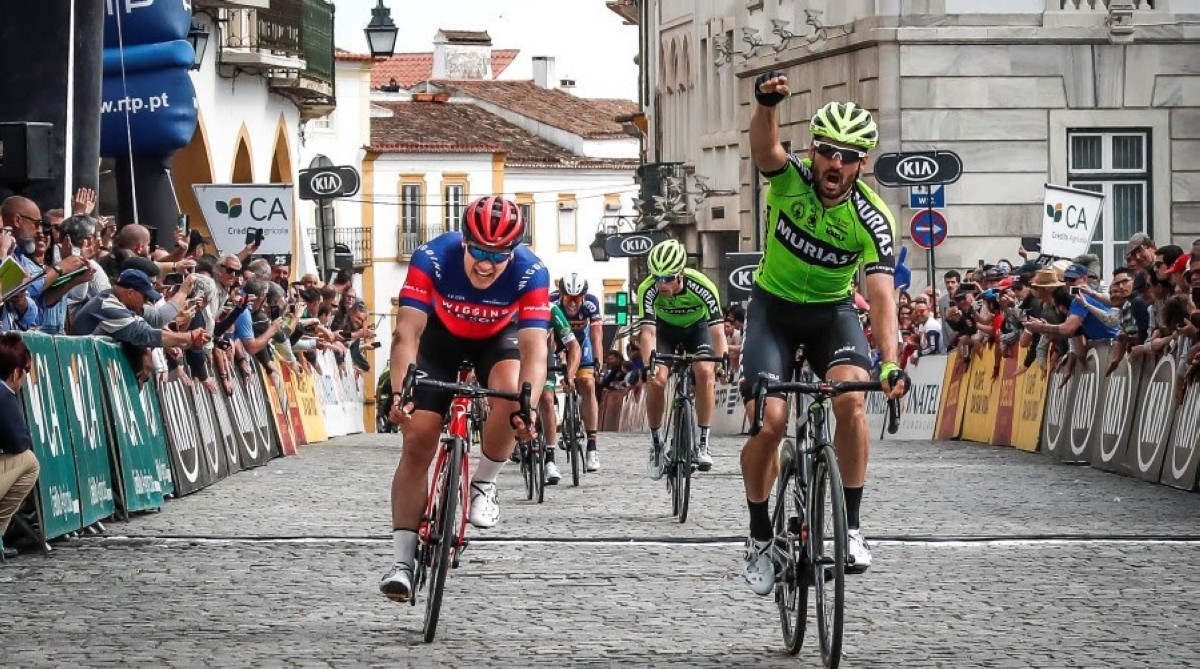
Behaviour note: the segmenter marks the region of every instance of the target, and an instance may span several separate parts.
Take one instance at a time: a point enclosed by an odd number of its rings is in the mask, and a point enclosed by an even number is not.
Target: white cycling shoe
[[[500,509],[498,501],[498,491],[495,483],[471,483],[471,489],[470,508],[468,518],[469,522],[476,527],[485,529],[495,526],[500,515]]]
[[[860,529],[850,529],[848,533],[848,541],[847,546],[850,559],[845,568],[846,573],[853,574],[865,573],[872,563],[872,557],[869,546],[862,534]]]
[[[546,485],[557,485],[561,479],[561,475],[555,463],[551,461],[545,464]]]
[[[393,601],[406,602],[411,598],[413,572],[412,564],[398,562],[393,564],[381,581],[379,587],[380,592]]]
[[[776,565],[773,548],[774,540],[760,541],[748,537],[746,541],[744,556],[743,577],[754,593],[763,596],[769,595],[773,590],[776,580]]]

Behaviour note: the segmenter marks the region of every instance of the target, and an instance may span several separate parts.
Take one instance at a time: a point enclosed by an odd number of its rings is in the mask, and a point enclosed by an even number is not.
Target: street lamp
[[[605,242],[609,235],[603,231],[598,231],[593,241],[589,246],[590,251],[594,261],[601,262],[607,262],[610,258],[605,246]]]
[[[191,69],[196,71],[200,69],[209,38],[209,32],[207,27],[201,24],[192,23],[187,38],[194,50],[194,59]]]
[[[367,40],[370,53],[373,58],[389,58],[393,55],[398,33],[398,29],[392,19],[390,13],[390,9],[385,6],[382,0],[378,0],[377,6],[372,9],[372,18],[364,30]]]

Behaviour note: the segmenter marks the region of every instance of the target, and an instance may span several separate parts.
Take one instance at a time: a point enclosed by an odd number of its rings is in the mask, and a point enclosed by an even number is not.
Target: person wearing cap
[[[135,269],[127,269],[120,274],[110,290],[103,292],[90,300],[76,313],[71,330],[72,335],[96,335],[107,336],[119,342],[141,347],[169,347],[194,348],[203,346],[209,338],[203,329],[181,332],[151,327],[141,315],[147,304],[155,303],[162,298],[145,272]]]
[[[1183,254],[1181,249],[1181,253],[1175,258],[1174,262],[1166,266],[1161,269],[1162,273],[1159,277],[1163,282],[1175,282],[1176,287],[1176,291],[1181,293],[1188,292],[1186,284],[1182,280],[1183,274],[1187,271],[1191,260],[1190,255]]]
[[[974,316],[974,310],[975,292],[966,285],[960,285],[956,292],[951,296],[951,303],[946,312],[945,323],[950,333],[947,343],[947,348],[953,348],[966,341],[977,332],[977,325]],[[960,355],[965,358],[966,354],[965,349],[960,351]]]
[[[1132,269],[1146,271],[1152,269],[1155,259],[1157,247],[1153,239],[1143,232],[1137,232],[1127,241],[1126,260],[1126,265]]]
[[[1062,323],[1052,324],[1040,319],[1028,319],[1024,328],[1030,332],[1045,335],[1059,339],[1068,339],[1082,333],[1088,340],[1111,340],[1117,336],[1117,325],[1107,325],[1088,308],[1088,304],[1101,310],[1107,309],[1103,303],[1083,291],[1087,281],[1087,268],[1080,265],[1072,265],[1063,273],[1066,284],[1072,291],[1055,290],[1052,296],[1054,308],[1065,318]]]

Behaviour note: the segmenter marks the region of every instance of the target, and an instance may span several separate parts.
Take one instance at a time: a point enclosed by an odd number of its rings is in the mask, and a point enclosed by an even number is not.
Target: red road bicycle
[[[432,642],[436,632],[447,573],[449,569],[458,567],[460,557],[468,544],[466,533],[470,494],[469,480],[470,474],[469,455],[473,444],[481,442],[482,427],[486,416],[486,402],[479,401],[491,397],[518,402],[521,416],[530,416],[531,386],[526,382],[518,395],[484,388],[470,380],[470,367],[461,367],[455,384],[421,377],[416,365],[409,366],[402,391],[402,406],[409,402],[415,385],[451,390],[455,396],[446,417],[424,511],[418,527],[418,549],[414,566],[412,595],[408,601],[415,606],[418,599],[416,593],[429,584],[424,621],[423,632],[425,642]]]

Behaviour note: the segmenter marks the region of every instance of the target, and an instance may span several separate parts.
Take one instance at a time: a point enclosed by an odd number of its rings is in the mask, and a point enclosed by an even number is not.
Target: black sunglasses
[[[843,164],[856,164],[868,155],[864,152],[819,141],[814,141],[813,146],[817,154],[827,159],[832,160],[836,157],[840,159]]]
[[[240,269],[235,269],[225,265],[220,265],[221,269],[227,273],[234,274],[240,271]]]

